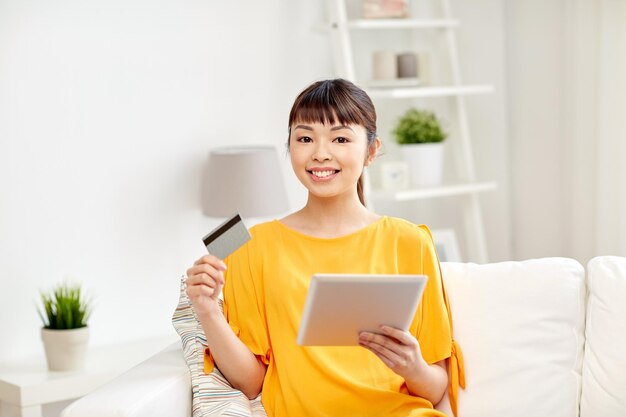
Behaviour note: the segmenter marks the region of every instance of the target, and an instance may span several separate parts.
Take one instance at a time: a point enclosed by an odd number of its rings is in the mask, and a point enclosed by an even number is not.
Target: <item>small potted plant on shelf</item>
[[[90,305],[83,297],[80,286],[65,283],[57,285],[48,293],[41,292],[41,298],[43,309],[37,309],[44,326],[41,333],[46,355],[49,371],[74,371],[84,369],[89,332],[87,323],[90,313]]]
[[[394,136],[409,167],[412,185],[418,187],[431,187],[441,185],[443,174],[443,143],[447,136],[434,112],[414,108],[410,108],[406,113],[399,118],[393,132]]]

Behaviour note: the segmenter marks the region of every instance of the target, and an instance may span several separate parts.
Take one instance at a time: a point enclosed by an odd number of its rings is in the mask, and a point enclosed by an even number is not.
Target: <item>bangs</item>
[[[341,124],[342,125],[354,125],[369,126],[361,109],[355,99],[361,98],[351,96],[345,89],[333,82],[325,82],[313,86],[303,92],[292,108],[289,119],[289,126],[295,123],[319,123],[327,125]],[[371,103],[368,96],[363,92],[364,101]]]

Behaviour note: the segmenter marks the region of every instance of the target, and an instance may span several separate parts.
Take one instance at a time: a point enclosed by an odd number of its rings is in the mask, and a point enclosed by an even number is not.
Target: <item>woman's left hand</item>
[[[419,344],[416,338],[409,332],[387,326],[381,326],[381,334],[369,332],[362,332],[359,336],[359,344],[372,352],[377,356],[392,370],[406,380],[417,380],[419,376],[428,366],[423,358]]]

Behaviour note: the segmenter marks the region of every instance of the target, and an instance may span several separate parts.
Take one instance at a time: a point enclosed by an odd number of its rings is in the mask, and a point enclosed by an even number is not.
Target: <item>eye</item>
[[[312,141],[312,139],[310,137],[306,136],[302,136],[297,139],[298,142],[305,143],[311,143]]]
[[[344,137],[338,137],[333,140],[337,142],[338,143],[343,144],[351,142],[348,139]]]

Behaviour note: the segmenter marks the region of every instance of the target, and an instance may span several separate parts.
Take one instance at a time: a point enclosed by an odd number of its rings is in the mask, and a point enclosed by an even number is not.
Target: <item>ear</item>
[[[366,157],[365,166],[368,166],[377,156],[380,149],[382,145],[381,139],[378,137],[376,137],[372,144],[368,146],[368,153]]]

